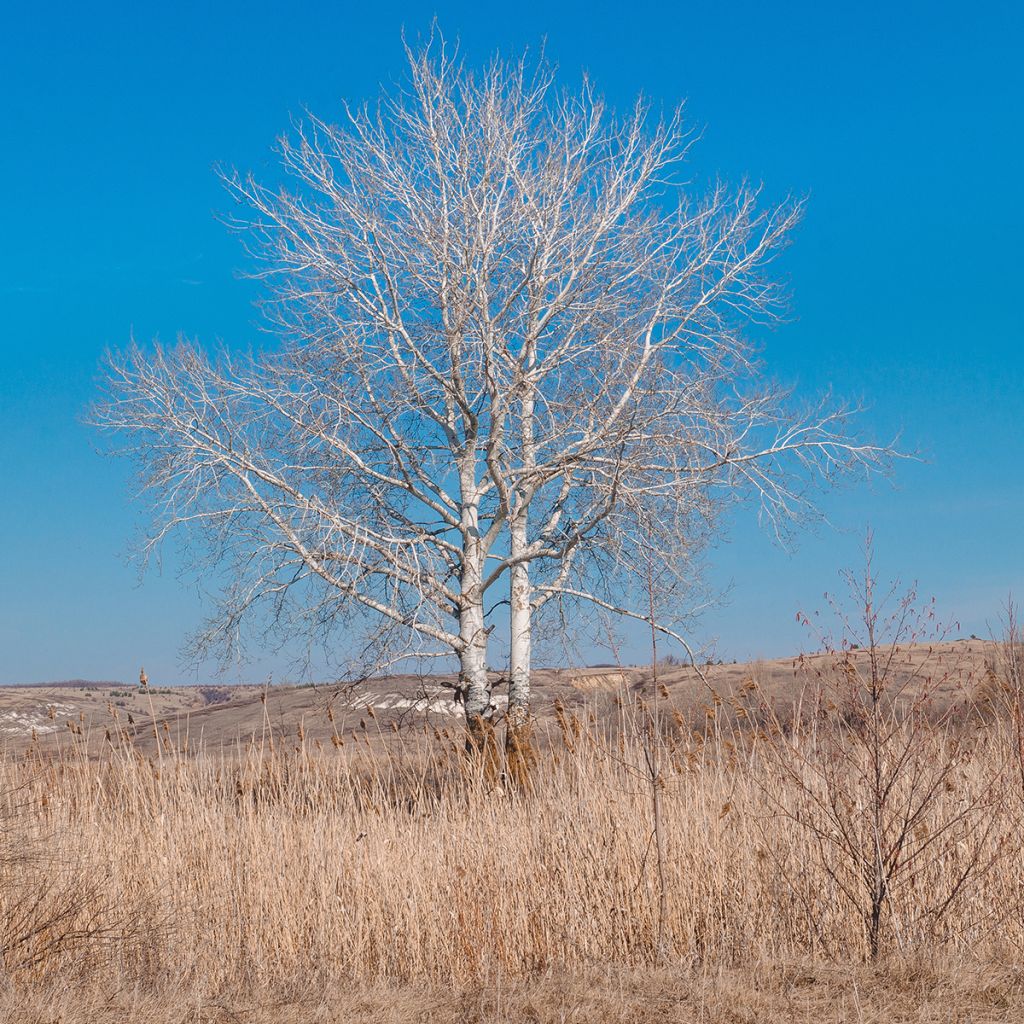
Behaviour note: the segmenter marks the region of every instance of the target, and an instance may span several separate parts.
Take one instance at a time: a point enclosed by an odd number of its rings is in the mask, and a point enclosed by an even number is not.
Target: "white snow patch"
[[[462,706],[452,699],[451,691],[441,689],[415,698],[406,697],[399,694],[378,694],[366,693],[354,695],[347,703],[349,707],[355,710],[367,708],[384,711],[393,710],[405,710],[425,714],[435,714],[449,716],[462,714]],[[508,700],[507,695],[492,695],[492,702],[498,708],[506,707]]]
[[[51,710],[55,716],[74,714],[77,710],[76,706],[57,702],[53,702],[41,707],[29,710],[11,710],[0,712],[0,734],[17,735],[30,734],[34,729],[37,734],[45,734],[58,731],[62,726],[56,718],[51,718]]]

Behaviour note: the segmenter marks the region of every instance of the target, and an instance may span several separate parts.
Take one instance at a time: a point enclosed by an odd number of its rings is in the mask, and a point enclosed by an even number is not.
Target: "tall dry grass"
[[[312,751],[302,742],[250,748],[242,758],[171,750],[147,760],[125,744],[97,758],[72,745],[53,758],[30,756],[0,760],[0,823],[6,855],[0,858],[0,914],[6,978],[24,987],[59,976],[68,983],[126,988],[167,985],[214,993],[252,985],[273,989],[356,983],[368,987],[397,982],[459,987],[515,981],[547,972],[654,966],[659,957],[659,896],[644,732],[625,715],[614,731],[568,714],[538,762],[528,791],[511,789],[451,746],[443,749],[426,734],[391,745],[387,757],[351,745]],[[805,795],[789,786],[753,729],[730,730],[709,716],[709,729],[698,737],[666,721],[660,769],[665,881],[664,943],[669,963],[731,967],[807,958],[833,962],[865,959],[869,952],[864,919],[842,888],[858,884],[817,830],[807,828]],[[914,827],[943,839],[890,896],[882,927],[887,950],[930,955],[1017,955],[1024,946],[1022,804],[1014,730],[999,717],[957,738],[958,764]],[[831,757],[818,725],[800,741],[807,759]],[[969,807],[986,825],[968,832],[953,826]],[[965,877],[940,915],[933,896]]]

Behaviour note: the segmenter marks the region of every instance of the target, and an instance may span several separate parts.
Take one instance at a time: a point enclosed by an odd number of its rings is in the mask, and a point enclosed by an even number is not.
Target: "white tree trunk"
[[[531,689],[530,681],[531,667],[532,627],[531,591],[529,565],[527,561],[515,562],[511,570],[510,619],[510,663],[508,721],[510,729],[519,729],[525,725],[529,716]],[[525,507],[517,512],[510,529],[511,555],[514,560],[524,552],[527,546],[527,520]]]
[[[487,668],[487,635],[484,622],[484,613],[482,603],[473,602],[463,609],[460,615],[460,637],[465,645],[460,653],[460,685],[463,693],[467,724],[474,739],[490,716],[491,696]]]
[[[534,419],[535,405],[531,386],[527,385],[520,404],[522,457],[524,474],[516,495],[516,503],[510,526],[510,651],[509,696],[506,731],[506,748],[512,775],[521,780],[527,775],[532,761],[529,724],[531,692],[532,614],[532,593],[529,562],[525,557],[529,542],[528,531],[530,474],[536,463]],[[534,366],[534,353],[530,350],[525,361],[527,371]]]
[[[460,658],[460,686],[463,696],[469,745],[483,750],[491,715],[491,694],[487,668],[487,650],[488,632],[485,621],[484,603],[484,552],[479,530],[479,493],[475,478],[475,464],[471,449],[460,471],[463,502],[461,513],[461,530],[463,538],[463,559],[460,593],[459,635],[461,643]]]

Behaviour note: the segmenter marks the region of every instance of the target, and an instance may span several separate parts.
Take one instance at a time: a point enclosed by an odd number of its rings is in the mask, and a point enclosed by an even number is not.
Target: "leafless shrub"
[[[877,959],[887,939],[901,947],[932,934],[979,874],[993,865],[990,841],[1003,765],[989,750],[991,737],[969,726],[965,712],[971,695],[952,666],[939,664],[929,643],[945,638],[931,605],[921,611],[914,588],[900,594],[896,585],[880,595],[873,572],[870,534],[862,574],[844,573],[854,612],[833,601],[843,629],[839,644],[828,644],[829,658],[814,668],[806,703],[785,728],[767,699],[761,703],[769,725],[755,745],[756,771],[774,807],[811,837],[820,867],[862,921],[867,955]]]

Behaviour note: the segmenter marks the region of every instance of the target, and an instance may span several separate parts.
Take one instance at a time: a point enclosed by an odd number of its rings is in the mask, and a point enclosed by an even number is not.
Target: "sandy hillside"
[[[152,753],[156,731],[165,749],[235,748],[253,741],[315,745],[350,741],[395,742],[419,733],[457,729],[462,709],[454,699],[453,676],[397,675],[353,686],[332,684],[309,686],[189,686],[141,689],[111,682],[0,688],[0,743],[15,752],[34,742],[47,749],[87,739],[91,751],[129,741]],[[750,700],[751,680],[783,711],[801,699],[810,699],[836,661],[834,656],[822,655],[705,667],[702,680],[694,669],[662,664],[657,671],[665,708],[680,723],[699,728],[718,698],[728,704]],[[617,717],[622,698],[653,693],[651,666],[624,668],[539,669],[535,674],[535,707],[540,734],[553,727],[558,707],[612,721]],[[890,652],[892,689],[911,696],[927,679],[937,708],[977,696],[996,650],[991,642],[973,640],[904,647]],[[507,701],[503,680],[496,676],[495,700],[499,709]],[[850,656],[861,671],[867,671],[867,653],[855,650]]]

